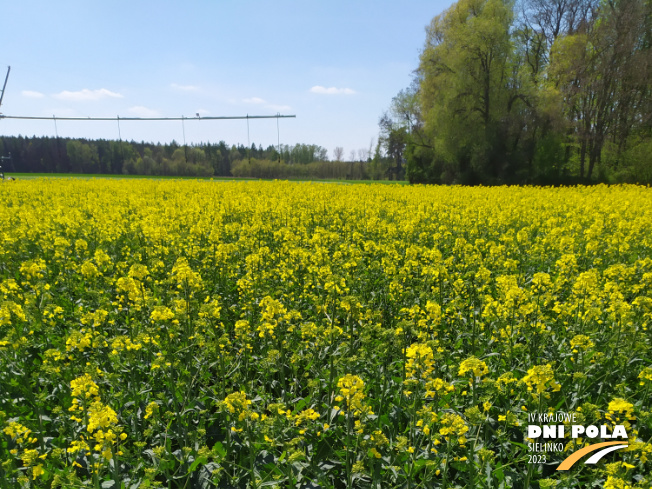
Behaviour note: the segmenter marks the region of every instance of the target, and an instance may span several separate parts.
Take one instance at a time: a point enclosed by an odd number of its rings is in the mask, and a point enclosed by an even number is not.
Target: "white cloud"
[[[20,93],[25,97],[32,98],[43,98],[44,94],[40,92],[36,91],[24,90]]]
[[[159,111],[142,106],[135,106],[128,109],[129,113],[137,117],[149,118],[150,117],[159,117],[160,115]]]
[[[63,91],[57,94],[53,95],[56,99],[71,101],[95,101],[106,98],[123,98],[123,95],[104,88],[96,89],[97,90],[83,89],[75,92],[69,91]]]
[[[199,87],[191,85],[180,85],[172,82],[171,87],[177,90],[186,91],[195,91],[199,90]]]
[[[253,104],[264,104],[265,102],[265,100],[258,97],[253,97],[251,98],[242,99],[244,103]]]
[[[327,88],[322,86],[313,86],[310,90],[310,92],[318,94],[337,95],[342,94],[349,95],[357,93],[349,88],[341,88],[331,87]]]

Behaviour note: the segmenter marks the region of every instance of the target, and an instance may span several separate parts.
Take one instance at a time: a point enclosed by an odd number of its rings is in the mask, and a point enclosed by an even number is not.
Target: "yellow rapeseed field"
[[[0,184],[0,488],[308,488],[563,487],[652,488],[652,189],[634,186],[557,188],[483,188],[356,185],[273,182],[40,179]],[[560,412],[575,416],[576,424],[625,428],[628,446],[593,464],[578,463],[569,471],[555,471],[560,462],[580,447],[605,440],[589,437],[528,440],[529,415]],[[558,442],[556,450],[533,451],[529,443]]]

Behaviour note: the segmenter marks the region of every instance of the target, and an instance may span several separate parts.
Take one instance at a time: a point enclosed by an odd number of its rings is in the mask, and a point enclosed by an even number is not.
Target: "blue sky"
[[[280,144],[321,144],[332,156],[334,147],[341,146],[347,159],[351,151],[368,147],[378,134],[378,119],[398,91],[408,86],[425,39],[425,25],[450,5],[451,1],[282,1],[67,1],[4,1],[0,23],[0,70],[3,80],[7,64],[12,68],[1,110],[5,115],[109,117],[193,116],[197,113],[208,116],[295,114],[297,119],[280,119]],[[188,143],[225,141],[229,144],[248,143],[246,121],[185,121],[185,136]],[[183,141],[182,122],[120,122],[122,139],[154,142]],[[58,122],[55,128],[59,136],[118,139],[117,122]],[[22,121],[1,119],[0,135],[56,135],[53,121]],[[249,121],[249,141],[265,146],[278,143],[275,119]]]

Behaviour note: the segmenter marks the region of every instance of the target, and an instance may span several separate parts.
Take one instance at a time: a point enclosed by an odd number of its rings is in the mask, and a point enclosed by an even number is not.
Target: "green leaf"
[[[193,472],[197,467],[200,464],[205,464],[208,458],[204,457],[200,457],[196,459],[195,459],[193,463],[190,466],[188,470],[188,474]]]
[[[297,413],[305,408],[307,404],[306,400],[303,398],[299,398],[294,407],[294,413]]]
[[[258,487],[277,487],[282,485],[281,483],[286,481],[287,477],[278,480],[268,481],[263,483],[257,486]]]
[[[222,443],[217,441],[213,447],[213,450],[218,453],[218,454],[221,458],[225,458],[227,453]]]

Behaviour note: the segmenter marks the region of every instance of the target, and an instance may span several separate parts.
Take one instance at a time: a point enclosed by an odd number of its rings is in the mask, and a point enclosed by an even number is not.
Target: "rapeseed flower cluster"
[[[447,442],[452,435],[458,437],[457,441],[462,445],[466,443],[466,437],[464,436],[469,430],[468,426],[460,415],[448,413],[445,413],[441,418],[441,427],[439,430],[439,434],[443,436]]]
[[[419,380],[429,378],[434,369],[434,360],[432,348],[424,344],[414,344],[407,348],[406,353],[407,362],[406,363],[406,378]]]
[[[345,402],[343,410],[350,411],[353,415],[358,416],[362,414],[373,414],[369,406],[364,402],[365,398],[364,389],[365,385],[362,379],[358,375],[347,374],[339,379],[337,383],[339,394],[335,397],[335,401],[339,403]]]
[[[67,452],[74,454],[81,452],[97,453],[104,460],[108,462],[113,459],[115,453],[122,456],[122,451],[115,449],[120,440],[125,440],[127,436],[118,425],[117,413],[109,406],[102,403],[99,393],[99,387],[88,373],[71,381],[71,386],[73,398],[69,411],[74,413],[71,419],[83,427],[78,439],[71,442]],[[99,472],[101,465],[97,460],[92,464],[95,472]]]
[[[549,389],[554,392],[561,390],[561,385],[554,379],[554,372],[551,365],[547,364],[548,365],[537,365],[528,370],[527,375],[522,380],[527,386],[528,391],[538,394],[547,393],[545,392]]]
[[[463,376],[470,372],[475,377],[481,377],[482,375],[486,375],[489,371],[487,366],[485,362],[474,357],[469,357],[471,358],[466,359],[461,363],[459,368],[458,375]]]
[[[252,411],[250,407],[252,402],[247,396],[245,392],[240,391],[229,394],[222,402],[222,406],[229,413],[234,415],[234,419],[240,422],[250,419],[251,420],[258,420],[261,416],[256,412]]]
[[[16,422],[9,422],[7,426],[3,429],[4,434],[10,437],[16,446],[8,452],[13,456],[20,459],[24,467],[28,468],[31,472],[34,481],[44,472],[42,461],[47,458],[47,453],[40,453],[37,445],[38,439],[32,435],[32,430]]]

